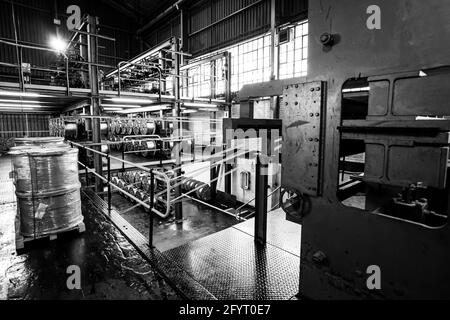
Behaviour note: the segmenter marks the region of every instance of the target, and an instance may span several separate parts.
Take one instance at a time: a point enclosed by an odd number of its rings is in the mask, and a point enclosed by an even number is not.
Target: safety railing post
[[[153,169],[152,168],[150,175],[150,215],[149,220],[150,218],[149,229],[149,245],[152,250],[153,248],[153,234],[154,216],[153,212],[154,204],[154,197],[155,193],[154,190],[155,186],[154,179],[155,178]]]
[[[88,168],[87,164],[86,163],[84,167],[85,169],[85,177],[86,187],[89,187],[89,183]],[[85,159],[86,162],[87,160],[87,152],[86,147],[83,147],[83,151]]]
[[[256,161],[256,179],[255,183],[256,187],[255,194],[256,195],[255,202],[255,242],[261,244],[266,244],[267,238],[267,194],[268,178],[267,173],[268,165],[261,163],[260,155],[258,155]]]
[[[108,211],[110,215],[111,213],[112,207],[111,200],[112,202],[111,196],[112,198],[111,189],[111,161],[109,151],[108,153],[107,159],[108,175]]]

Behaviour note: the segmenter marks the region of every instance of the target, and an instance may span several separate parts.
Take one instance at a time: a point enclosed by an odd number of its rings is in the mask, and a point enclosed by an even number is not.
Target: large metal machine
[[[299,295],[306,298],[329,299],[381,298],[385,299],[450,298],[450,232],[448,224],[449,196],[448,170],[450,133],[449,82],[450,48],[444,40],[450,35],[450,3],[443,1],[379,0],[376,4],[380,10],[381,29],[372,28],[366,22],[372,18],[373,1],[324,0],[309,2],[309,61],[307,78],[277,81],[244,87],[240,94],[241,104],[251,118],[253,97],[280,96],[280,116],[283,121],[282,186],[285,190],[284,205],[290,219],[302,224],[301,266]],[[380,271],[381,289],[368,288],[367,282],[375,265]]]

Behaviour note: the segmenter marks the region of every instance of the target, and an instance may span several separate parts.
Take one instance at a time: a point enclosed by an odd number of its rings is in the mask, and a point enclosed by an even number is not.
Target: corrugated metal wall
[[[64,21],[60,29],[63,34],[67,35],[64,22],[65,10],[68,5],[75,4],[80,6],[83,13],[99,16],[101,25],[100,34],[116,37],[116,43],[104,40],[99,40],[99,62],[117,66],[118,60],[129,59],[140,52],[140,45],[135,35],[137,28],[137,22],[129,18],[98,1],[78,0],[57,0],[58,17]],[[35,0],[14,0],[14,7],[19,41],[26,44],[48,46],[51,38],[56,35],[56,26],[52,23],[55,15],[55,1]],[[12,1],[0,0],[0,39],[14,41],[14,28],[12,16]],[[51,53],[29,49],[22,49],[23,61],[33,66],[48,67],[55,62],[55,55]],[[4,44],[0,44],[0,61],[17,64],[17,56],[15,48]],[[6,67],[0,67],[0,74],[9,74],[11,81],[17,81],[17,69]],[[115,56],[119,59],[111,58]]]
[[[49,121],[50,115],[40,114],[27,114],[23,113],[11,114],[0,113],[0,152],[8,150],[13,144],[13,138],[26,136],[33,137],[42,137],[49,136]]]
[[[187,11],[187,48],[189,52],[196,56],[228,46],[266,32],[270,29],[270,14],[271,0],[205,0],[203,1],[192,1],[190,5],[183,9]],[[308,0],[276,0],[277,25],[300,20],[307,18]],[[175,15],[161,21],[144,35],[144,41],[153,46],[173,36],[180,37],[180,15]]]
[[[237,42],[242,41],[250,37],[267,31],[270,27],[270,0],[211,0],[191,9],[188,26],[188,32],[189,50],[192,54],[197,55]]]

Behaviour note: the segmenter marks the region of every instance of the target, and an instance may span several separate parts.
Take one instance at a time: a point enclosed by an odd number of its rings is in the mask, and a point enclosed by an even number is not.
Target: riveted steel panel
[[[282,154],[282,186],[293,188],[312,196],[319,196],[321,193],[321,185],[320,180],[321,164],[323,104],[323,95],[325,86],[323,82],[313,82],[290,85],[285,87],[283,93],[283,101],[280,111],[280,115],[283,121],[283,134],[284,140]]]

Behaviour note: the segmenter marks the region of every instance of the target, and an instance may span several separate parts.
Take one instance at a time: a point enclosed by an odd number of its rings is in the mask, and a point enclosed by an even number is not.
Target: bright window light
[[[55,37],[51,39],[50,44],[51,48],[56,50],[59,52],[63,52],[65,51],[67,47],[67,43],[63,40],[57,37]]]

